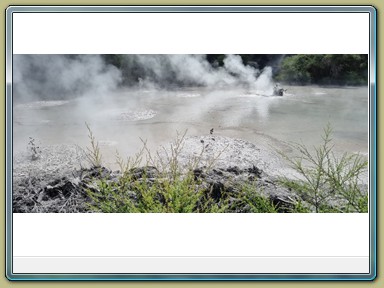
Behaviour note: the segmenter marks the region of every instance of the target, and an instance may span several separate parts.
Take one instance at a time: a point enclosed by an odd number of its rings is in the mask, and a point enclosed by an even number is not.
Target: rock
[[[100,166],[93,166],[92,168],[86,169],[81,170],[82,178],[85,179],[90,180],[93,178],[109,179],[110,174],[111,176],[112,171],[104,167]]]
[[[194,179],[197,180],[199,178],[205,178],[205,174],[204,174],[202,169],[200,168],[196,168],[198,169],[195,169],[192,171],[194,175]]]
[[[240,199],[236,200],[241,187],[245,185],[256,185],[255,191],[259,191],[259,194],[271,200],[274,205],[278,208],[280,212],[288,212],[300,198],[296,193],[280,185],[277,178],[269,176],[261,169],[254,165],[243,170],[236,166],[232,166],[225,169],[214,169],[204,172],[204,168],[198,168],[193,171],[195,178],[203,181],[201,188],[205,189],[208,196],[213,199],[216,203],[227,198],[229,199],[230,206],[235,207],[235,212],[250,212],[250,207],[247,208],[245,204],[240,207],[238,207]]]
[[[49,185],[48,185],[45,190],[45,195],[49,198],[52,198],[53,199],[60,196],[60,190],[53,187]],[[43,198],[43,199],[47,199],[48,198]]]
[[[255,175],[258,178],[260,178],[263,172],[262,170],[258,168],[254,165],[252,167],[247,169],[248,172]]]
[[[240,175],[241,171],[242,172],[239,168],[240,167],[235,166],[234,167],[230,167],[226,169],[227,172],[234,173],[236,175]]]
[[[212,170],[213,172],[214,173],[219,176],[223,176],[224,175],[222,171],[220,169],[218,170],[214,169]]]
[[[284,92],[284,89],[280,88],[279,89],[275,89],[273,93],[274,96],[283,96]]]
[[[222,193],[224,190],[224,184],[220,182],[214,182],[216,183],[212,183],[210,191],[210,196],[217,202],[221,199],[222,195]]]
[[[146,178],[157,178],[155,177],[159,176],[159,172],[157,168],[153,166],[144,166],[146,167],[133,168],[129,171],[132,175],[134,181],[135,180],[140,179],[145,177]]]
[[[274,87],[273,91],[273,95],[276,96],[283,96],[284,94],[285,91],[286,93],[286,89],[281,88],[277,83]]]

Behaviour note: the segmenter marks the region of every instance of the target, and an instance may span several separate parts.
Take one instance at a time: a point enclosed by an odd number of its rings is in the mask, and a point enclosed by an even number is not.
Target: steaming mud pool
[[[259,92],[238,89],[213,91],[201,88],[177,89],[172,91],[122,90],[105,95],[82,97],[74,99],[41,101],[20,103],[14,98],[13,121],[13,170],[14,212],[88,212],[86,207],[87,197],[85,191],[95,173],[87,160],[86,151],[90,144],[86,122],[90,127],[101,149],[105,176],[112,181],[120,176],[116,162],[116,151],[123,156],[131,156],[138,152],[144,141],[151,152],[159,151],[159,157],[166,157],[169,145],[177,136],[186,133],[179,159],[181,166],[194,157],[200,157],[201,167],[215,160],[212,169],[204,178],[208,185],[215,185],[229,179],[245,180],[254,177],[258,178],[265,194],[282,206],[298,196],[276,184],[276,177],[283,176],[294,177],[298,176],[281,157],[278,151],[293,157],[295,152],[291,149],[290,142],[301,142],[311,148],[320,143],[323,129],[328,122],[332,125],[335,152],[339,154],[347,152],[368,156],[368,91],[366,87],[346,88],[296,87],[292,85],[285,96],[266,96]],[[29,142],[32,137],[37,148],[37,159],[33,159]],[[362,179],[366,184],[369,179]]]

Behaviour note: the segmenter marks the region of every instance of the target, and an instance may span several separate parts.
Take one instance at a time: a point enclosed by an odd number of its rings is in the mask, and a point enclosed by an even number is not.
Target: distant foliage
[[[307,84],[343,85],[366,85],[368,77],[368,56],[359,54],[307,54],[305,55],[294,55],[285,57],[281,64],[280,70],[276,77],[277,80],[289,83],[302,85]]]
[[[368,55],[364,54],[303,54],[293,55],[271,54],[241,54],[242,64],[261,70],[268,66],[272,68],[273,75],[276,80],[290,84],[306,85],[307,84],[332,85],[366,85],[368,78]],[[152,70],[147,68],[136,59],[137,55],[106,54],[108,55],[101,55],[105,62],[116,67],[122,73],[123,85],[131,85],[146,77],[154,81],[159,80],[163,83],[184,84],[178,78],[180,71],[171,69],[170,64],[165,57],[159,64],[161,69],[168,71],[167,75],[163,75],[161,79],[157,79],[159,75],[154,74]],[[206,60],[208,65],[211,65],[211,69],[217,69],[224,66],[224,60],[227,55],[221,54],[208,54],[204,55],[199,55],[202,60]],[[197,84],[193,82],[191,84]]]

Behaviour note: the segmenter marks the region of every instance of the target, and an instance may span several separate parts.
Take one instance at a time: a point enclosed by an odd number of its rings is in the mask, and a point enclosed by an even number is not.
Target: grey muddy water
[[[320,143],[322,130],[328,122],[332,125],[336,153],[350,152],[368,155],[368,87],[340,88],[329,88],[310,86],[287,86],[286,96],[265,96],[261,93],[244,89],[230,89],[216,90],[201,88],[186,88],[169,91],[137,89],[137,90],[122,89],[100,96],[95,95],[70,100],[42,101],[18,103],[14,100],[13,119],[13,143],[14,155],[26,152],[29,137],[34,138],[43,147],[64,144],[75,144],[83,148],[89,145],[88,132],[85,123],[89,124],[100,146],[106,166],[115,167],[115,151],[126,156],[132,155],[142,147],[141,139],[146,140],[150,149],[156,150],[162,145],[166,145],[176,137],[176,131],[182,133],[187,130],[187,136],[195,136],[210,135],[210,128],[214,129],[213,136],[242,139],[266,149],[290,152],[286,143],[292,142],[302,142],[311,147]]]

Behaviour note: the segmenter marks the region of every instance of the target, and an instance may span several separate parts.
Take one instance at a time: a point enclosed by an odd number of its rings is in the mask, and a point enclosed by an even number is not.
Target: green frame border
[[[375,143],[376,141],[376,113],[375,109],[372,109],[375,115],[374,116],[374,122],[375,134],[374,141],[373,145],[377,144]],[[376,87],[370,88],[373,89],[375,97],[374,98],[373,104],[370,104],[375,106],[375,108],[377,107],[376,104]],[[236,11],[231,10],[231,12],[239,12],[243,10],[244,8],[248,9],[248,7],[240,7],[239,11],[236,10]],[[371,10],[372,13],[372,9],[374,11],[375,19],[375,23],[374,28],[376,28],[376,11],[373,7]],[[297,11],[297,7],[293,7],[291,12],[295,11],[296,12],[308,12],[306,11]],[[370,275],[373,276],[369,279],[365,279],[368,280],[375,278],[376,274],[376,269],[373,269],[375,270],[374,274]],[[172,280],[170,279],[163,279],[161,276],[161,279],[145,279],[148,280]],[[209,280],[205,278],[201,278],[203,279],[184,279],[187,280]],[[375,49],[377,44],[376,43],[376,38],[375,36],[374,42],[375,42],[372,49]],[[276,280],[299,280],[297,279],[290,279],[284,278],[286,279],[273,279]],[[350,7],[351,12],[355,10],[356,7],[351,7],[350,5],[349,9]],[[374,73],[372,75],[376,75],[376,65],[374,65],[374,69],[375,69]],[[374,148],[373,150],[375,155],[376,155],[376,147],[374,145]],[[375,167],[374,167],[373,171],[376,172],[376,163],[374,163]],[[376,58],[376,54],[377,48],[374,54],[373,53],[374,57],[371,58]],[[346,280],[344,279],[327,279],[330,280]],[[167,6],[166,8],[163,6],[165,8],[164,10],[170,11],[167,9],[171,8]],[[334,10],[337,10],[338,7],[335,5],[332,7],[336,9]],[[230,9],[235,7],[230,7],[226,6],[228,7],[221,7],[224,8],[228,8]],[[373,206],[371,206],[375,211],[376,213],[375,206],[374,204]],[[188,7],[181,7],[181,11],[182,10]],[[214,280],[226,280],[224,279],[211,279]],[[92,280],[88,278],[86,279],[81,279],[84,280]],[[258,280],[267,280],[262,278],[263,279],[255,279]],[[10,11],[12,11],[12,8],[11,8],[7,10]],[[137,279],[129,279],[132,280],[140,280],[136,278]],[[241,280],[239,279],[230,279],[233,280]],[[243,279],[246,280],[254,280],[252,279]],[[308,279],[299,279],[302,280],[310,280]],[[265,12],[260,10],[257,12]],[[374,223],[376,223],[376,219],[374,219]],[[182,280],[180,279],[172,279],[175,280]],[[312,279],[315,280],[321,280],[319,279]],[[76,10],[79,7],[75,7]],[[105,7],[99,7],[102,9]],[[211,11],[205,11],[208,12],[213,12]],[[341,11],[334,11],[336,12],[340,12]],[[73,279],[76,280],[81,280],[79,279]],[[151,8],[148,7],[150,11]],[[215,9],[216,9],[216,7],[212,8]],[[277,7],[272,7],[275,8],[279,8]],[[262,7],[258,7],[256,8],[260,8]],[[70,8],[68,12],[71,10]],[[358,280],[362,280],[364,279],[360,279]],[[376,188],[376,187],[377,186],[373,187]],[[148,11],[143,11],[146,12]],[[372,64],[372,59],[371,62]],[[364,6],[366,6],[365,4]],[[56,6],[55,8],[57,8]],[[131,6],[130,8],[132,8]],[[299,10],[301,10],[300,8]],[[197,10],[196,12],[198,12]],[[329,12],[328,10],[327,12]],[[377,76],[373,76],[375,77]],[[376,178],[375,176],[374,178]],[[374,236],[373,238],[375,238]],[[374,267],[376,268],[376,266]],[[51,280],[53,280],[52,278]],[[58,278],[57,280],[59,280]],[[323,278],[322,280],[324,280]],[[372,68],[372,65],[371,66]],[[372,143],[371,144],[372,146]]]

